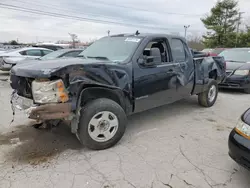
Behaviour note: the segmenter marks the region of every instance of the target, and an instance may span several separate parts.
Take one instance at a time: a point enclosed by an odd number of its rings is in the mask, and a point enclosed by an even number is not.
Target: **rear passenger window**
[[[43,50],[43,54],[46,55],[52,52],[52,51],[47,50]]]
[[[172,49],[173,59],[178,62],[182,62],[186,60],[186,55],[184,46],[181,40],[177,39],[172,39],[171,42],[172,46],[171,44]]]

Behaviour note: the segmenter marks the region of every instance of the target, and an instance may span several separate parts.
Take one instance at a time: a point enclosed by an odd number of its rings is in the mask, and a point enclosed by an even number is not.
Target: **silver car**
[[[39,48],[29,47],[28,48],[24,48],[11,50],[1,53],[0,54],[0,70],[4,71],[8,71],[15,65],[19,62],[26,59],[37,59],[54,51],[47,49],[43,48]]]

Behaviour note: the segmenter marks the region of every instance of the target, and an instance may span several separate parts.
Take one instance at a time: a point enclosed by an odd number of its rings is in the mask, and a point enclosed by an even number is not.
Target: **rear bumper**
[[[229,156],[235,161],[242,166],[249,170],[250,170],[250,140],[247,139],[240,135],[234,130],[232,130],[230,134],[228,142],[229,150]]]
[[[243,89],[250,88],[250,78],[246,76],[233,76],[226,78],[223,82],[219,84],[219,87],[222,88],[226,88],[239,89]]]

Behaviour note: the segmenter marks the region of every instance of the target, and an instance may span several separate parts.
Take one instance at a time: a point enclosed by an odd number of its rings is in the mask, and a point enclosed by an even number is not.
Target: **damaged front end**
[[[29,119],[33,119],[39,121],[51,120],[62,119],[68,119],[71,115],[71,105],[68,93],[63,83],[62,79],[48,80],[50,79],[33,79],[15,76],[16,75],[11,75],[11,85],[14,90],[13,94],[11,96],[11,102],[14,115],[15,113],[15,109],[22,110],[25,112]]]

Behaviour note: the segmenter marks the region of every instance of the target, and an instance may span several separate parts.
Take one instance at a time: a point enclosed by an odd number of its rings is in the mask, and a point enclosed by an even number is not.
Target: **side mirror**
[[[144,56],[144,57],[139,59],[138,62],[140,64],[147,67],[150,67],[155,65],[155,60],[154,62],[155,58],[154,56]]]

